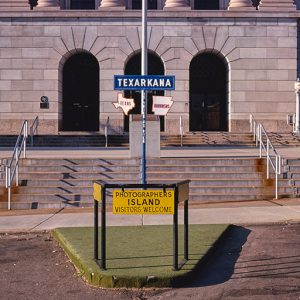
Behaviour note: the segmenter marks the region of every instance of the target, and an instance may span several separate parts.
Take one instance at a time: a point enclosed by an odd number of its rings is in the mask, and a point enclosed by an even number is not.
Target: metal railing
[[[34,142],[34,134],[38,134],[39,119],[38,115],[34,120],[30,128],[30,145],[33,146]]]
[[[105,147],[108,147],[108,131],[109,121],[109,117],[107,117],[107,121],[106,121],[104,129],[105,141]]]
[[[28,135],[28,122],[29,121],[25,120],[22,125],[21,129],[16,142],[12,156],[10,160],[6,166],[6,187],[8,190],[8,210],[12,209],[11,208],[11,189],[14,179],[16,180],[16,186],[20,185],[19,184],[19,163],[20,157],[23,150],[23,157],[26,158],[26,142]]]
[[[179,125],[180,129],[179,127],[180,133],[180,142],[182,148],[183,145],[183,132],[184,134],[183,129],[183,124],[182,117],[180,114]]]
[[[259,151],[261,159],[263,156],[263,149],[266,155],[267,165],[267,179],[271,178],[270,177],[270,166],[275,173],[275,198],[278,199],[278,178],[281,173],[281,167],[282,163],[281,156],[277,152],[270,139],[263,125],[255,120],[252,114],[250,114],[250,130],[253,134],[253,140],[256,142],[256,146],[259,146],[260,151]]]

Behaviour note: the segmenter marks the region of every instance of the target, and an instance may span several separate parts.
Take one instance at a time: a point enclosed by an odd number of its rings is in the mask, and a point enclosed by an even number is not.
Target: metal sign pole
[[[146,126],[147,104],[147,94],[146,90],[142,90],[141,97],[141,101],[142,101],[141,105],[142,123],[142,179],[142,184],[146,184]],[[142,38],[141,61],[141,75],[147,75],[147,0],[142,0]]]

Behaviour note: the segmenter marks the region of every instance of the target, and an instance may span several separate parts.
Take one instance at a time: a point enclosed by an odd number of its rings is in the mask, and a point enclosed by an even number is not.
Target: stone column
[[[185,10],[190,10],[191,8],[187,0],[166,0],[165,4],[164,9],[169,9],[180,10],[184,9]]]
[[[251,9],[255,10],[255,9],[252,4],[252,1],[250,0],[231,0],[228,7],[228,10],[246,10]]]
[[[59,8],[59,0],[38,0],[38,3],[37,8]]]
[[[102,0],[100,5],[99,8],[100,9],[107,9],[112,10],[110,9],[116,10],[120,9],[121,10],[125,9],[125,5],[124,0]]]
[[[279,12],[286,11],[294,11],[297,9],[295,4],[294,0],[261,0],[259,4],[259,10],[266,11],[275,11]]]

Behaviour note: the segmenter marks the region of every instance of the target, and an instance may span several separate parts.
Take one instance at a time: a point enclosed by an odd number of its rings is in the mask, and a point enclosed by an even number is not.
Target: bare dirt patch
[[[0,235],[0,293],[1,299],[115,299],[170,299],[174,300],[183,299],[271,299],[300,299],[300,224],[281,224],[283,225],[238,227],[232,229],[223,243],[219,245],[211,259],[201,270],[193,282],[187,287],[175,289],[102,289],[92,287],[85,284],[62,250],[47,232],[40,233],[10,234]]]

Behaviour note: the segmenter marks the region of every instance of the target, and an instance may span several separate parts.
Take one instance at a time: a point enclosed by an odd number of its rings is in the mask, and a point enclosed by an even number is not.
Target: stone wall
[[[165,75],[176,75],[176,90],[165,94],[173,96],[174,104],[166,118],[165,128],[168,133],[178,133],[180,114],[184,120],[185,132],[189,131],[189,66],[193,57],[202,52],[211,51],[224,57],[228,64],[229,75],[228,94],[229,131],[249,131],[249,113],[265,123],[267,130],[278,131],[291,130],[285,124],[286,114],[295,112],[295,103],[294,82],[297,76],[297,19],[287,14],[274,14],[231,12],[160,12],[149,13],[149,49],[160,56],[165,66]],[[81,12],[61,12],[27,13],[19,14],[15,13],[15,17],[6,17],[0,14],[0,134],[16,133],[23,119],[33,120],[37,114],[40,118],[40,133],[58,134],[62,118],[62,72],[64,61],[74,53],[81,51],[91,52],[99,61],[100,71],[100,131],[103,132],[106,119],[110,116],[111,133],[123,133],[123,114],[111,104],[116,101],[117,92],[113,90],[113,74],[123,74],[125,64],[129,57],[140,50],[141,41],[140,16],[138,12],[117,12],[111,13],[95,12],[88,15]],[[50,106],[48,110],[40,109],[39,104],[42,95],[49,96]]]

